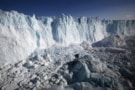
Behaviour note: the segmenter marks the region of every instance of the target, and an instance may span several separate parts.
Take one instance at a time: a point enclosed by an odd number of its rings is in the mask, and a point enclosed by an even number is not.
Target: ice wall
[[[21,13],[19,13],[15,11],[8,12],[0,10],[0,64],[7,64],[11,63],[24,59],[32,53],[35,49],[40,48],[40,49],[45,48],[51,47],[53,45],[57,44],[65,46],[67,46],[70,44],[75,44],[80,43],[84,41],[88,41],[92,43],[98,41],[111,34],[131,35],[135,35],[135,20],[101,20],[97,18],[89,18],[85,17],[75,18],[69,15],[69,16],[64,15],[64,14],[59,17],[36,17],[35,15],[31,16],[25,15]]]

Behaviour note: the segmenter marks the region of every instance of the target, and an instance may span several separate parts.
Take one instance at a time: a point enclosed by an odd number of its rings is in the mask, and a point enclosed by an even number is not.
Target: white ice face
[[[84,17],[78,18],[74,18],[71,16],[62,15],[62,16],[58,18],[52,17],[48,17],[36,18],[34,14],[32,17],[31,17],[15,11],[7,12],[1,10],[0,13],[0,64],[5,64],[15,62],[18,60],[20,60],[24,59],[30,55],[35,49],[39,49],[48,48],[52,46],[53,45],[58,44],[63,46],[67,46],[71,44],[76,44],[80,43],[84,41],[88,41],[91,43],[101,40],[105,37],[111,34],[133,35],[135,34],[135,21],[133,20],[128,21],[130,20],[125,21],[125,20],[120,21],[116,20],[117,21],[105,20],[100,20],[96,18],[88,18]]]

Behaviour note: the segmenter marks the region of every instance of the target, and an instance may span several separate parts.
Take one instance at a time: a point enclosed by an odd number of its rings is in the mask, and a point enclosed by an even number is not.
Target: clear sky
[[[12,10],[16,10],[17,11],[25,14],[32,15],[34,14],[38,16],[59,16],[63,13],[72,15],[73,16],[78,16],[76,17],[83,16],[88,16],[86,17],[93,16],[93,17],[97,16],[101,18],[119,19],[135,19],[135,0],[0,0],[0,9],[8,11]]]

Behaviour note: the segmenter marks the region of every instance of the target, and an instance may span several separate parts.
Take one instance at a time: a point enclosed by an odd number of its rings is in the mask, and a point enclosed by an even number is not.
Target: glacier
[[[20,13],[16,11],[4,11],[0,10],[0,90],[134,90],[135,88],[135,20],[110,20],[102,19],[95,17],[74,17],[70,15],[62,15],[58,17],[52,16],[54,17],[38,17],[35,15],[31,16]]]
[[[96,17],[94,18],[88,18],[83,16],[78,18],[73,17],[70,15],[66,15],[62,14],[61,16],[57,17],[38,17],[34,15],[32,16],[26,15],[22,13],[18,13],[17,11],[11,11],[9,12],[0,10],[0,65],[5,65],[14,63],[20,60],[23,60],[27,58],[33,52],[39,49],[44,49],[52,47],[56,45],[64,46],[68,46],[72,44],[79,44],[83,42],[84,41],[86,41],[92,44],[93,43],[101,40],[110,35],[116,34],[124,36],[135,35],[135,20],[110,20],[100,19]]]

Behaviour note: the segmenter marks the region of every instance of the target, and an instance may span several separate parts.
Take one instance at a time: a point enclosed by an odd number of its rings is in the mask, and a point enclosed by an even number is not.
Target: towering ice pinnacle
[[[54,45],[58,44],[63,46],[67,46],[71,44],[76,44],[80,43],[84,41],[87,41],[91,43],[101,40],[111,34],[118,34],[126,36],[131,35],[135,35],[135,20],[101,20],[97,18],[89,18],[85,17],[75,18],[69,15],[70,16],[63,15],[57,18],[55,17],[36,17],[35,15],[31,16],[25,15],[21,13],[19,13],[15,11],[8,12],[0,10],[0,64],[7,64],[15,62],[18,60],[20,60],[24,59],[30,55],[34,50],[48,48]]]

